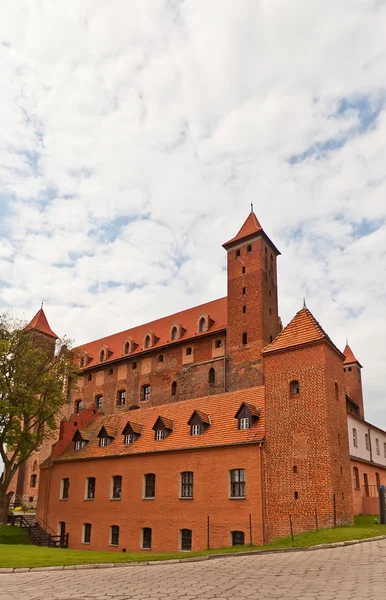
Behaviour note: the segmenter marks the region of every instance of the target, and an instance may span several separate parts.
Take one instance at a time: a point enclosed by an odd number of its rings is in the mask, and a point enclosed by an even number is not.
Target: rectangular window
[[[380,445],[379,440],[380,439],[376,438],[376,451],[377,455],[380,455]]]
[[[86,522],[83,526],[83,543],[88,543],[88,545],[91,541],[91,524],[87,523]]]
[[[230,471],[230,496],[233,498],[245,498],[245,469],[234,469]]]
[[[156,440],[163,440],[164,438],[164,430],[157,430],[156,433],[155,438],[156,436]]]
[[[126,399],[126,391],[124,390],[120,390],[119,392],[118,390],[117,400],[117,404],[118,406],[122,406],[125,405]]]
[[[247,333],[245,332],[243,333],[242,334],[242,343],[243,345],[247,344],[248,336],[247,338]]]
[[[243,287],[242,290],[242,295],[246,295],[246,287]]]
[[[194,476],[193,472],[182,472],[181,475],[181,498],[193,498],[193,476]]]
[[[368,452],[370,448],[369,445],[369,435],[367,434],[365,434],[365,447]]]
[[[192,549],[192,530],[188,529],[182,529],[181,532],[181,550],[184,551],[191,551]]]
[[[384,456],[386,459],[386,443],[384,443]]]
[[[231,532],[232,540],[232,546],[237,546],[244,545],[245,541],[245,539],[244,532],[240,531],[233,531]]]
[[[122,485],[122,476],[113,476],[112,479],[112,493],[111,498],[114,499],[121,499]]]
[[[191,428],[191,435],[193,436],[197,436],[201,434],[201,428],[200,424],[193,424]]]
[[[151,549],[152,543],[152,529],[150,528],[143,528],[142,531],[142,548],[145,549]]]
[[[247,416],[246,418],[240,418],[239,421],[239,429],[241,430],[250,428],[250,420]]]
[[[95,477],[91,477],[86,479],[86,499],[94,499],[95,497],[96,479]]]
[[[144,401],[150,400],[151,394],[151,386],[149,385],[145,385],[142,387],[141,394],[141,400]]]
[[[82,404],[82,400],[79,400],[75,401],[75,404],[74,409],[75,413],[78,413],[81,408],[83,408]]]
[[[358,447],[357,435],[357,431],[354,427],[352,431],[353,439],[353,445],[354,447]]]
[[[125,434],[124,439],[124,443],[127,444],[132,444],[134,441],[134,436],[131,432],[130,434]]]
[[[147,498],[154,498],[155,496],[155,474],[146,474],[145,477],[145,484],[144,497]]]
[[[75,447],[74,445],[75,450],[80,450],[83,446],[84,448],[84,446],[86,442],[83,440],[77,440],[75,443]]]
[[[119,544],[119,526],[115,525],[114,525],[110,527],[110,544],[114,546],[118,546]]]
[[[102,410],[103,404],[103,397],[102,395],[98,395],[97,397],[96,395],[95,402],[97,410]]]
[[[99,442],[99,446],[102,447],[106,447],[108,445],[108,441],[109,441],[107,437],[104,437],[100,438]]]
[[[69,497],[70,478],[63,478],[61,484],[61,499],[68,499]]]
[[[246,312],[246,305],[243,306],[243,311],[242,311],[244,315]]]

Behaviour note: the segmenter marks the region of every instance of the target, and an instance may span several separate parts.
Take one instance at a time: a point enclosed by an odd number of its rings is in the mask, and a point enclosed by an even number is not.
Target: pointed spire
[[[306,304],[306,300],[304,296],[303,301],[303,309],[306,309],[307,308]]]
[[[43,302],[42,307],[36,314],[29,324],[25,327],[24,331],[35,330],[43,333],[58,340],[58,336],[54,333],[50,327],[47,319],[44,312],[43,307]]]
[[[356,358],[350,347],[348,343],[348,339],[346,339],[346,346],[343,352],[344,356],[345,356],[344,365],[356,363],[361,367],[363,367],[362,366]]]
[[[251,211],[246,220],[239,231],[236,236],[224,244],[223,245],[225,248],[230,245],[232,245],[237,242],[252,235],[261,231],[263,231],[261,226],[253,210],[253,204],[251,204]]]

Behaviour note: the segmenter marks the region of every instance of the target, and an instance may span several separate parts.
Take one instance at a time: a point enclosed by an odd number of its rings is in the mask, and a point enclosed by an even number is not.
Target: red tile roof
[[[53,332],[48,323],[48,322],[42,307],[34,317],[29,324],[25,327],[24,331],[32,330],[36,330],[41,332],[55,339],[58,339],[58,336]]]
[[[183,401],[173,404],[168,404],[151,408],[137,410],[135,416],[137,424],[142,426],[141,434],[132,445],[124,445],[124,436],[120,434],[124,430],[129,418],[128,412],[106,416],[97,414],[85,429],[90,439],[89,443],[80,450],[75,450],[73,444],[69,444],[56,460],[88,459],[109,456],[131,455],[179,449],[184,450],[202,447],[213,447],[221,445],[229,445],[262,441],[265,434],[265,392],[264,387],[255,387],[228,393]],[[244,401],[258,408],[260,419],[248,430],[239,430],[237,420],[234,416],[240,405]],[[194,410],[203,412],[210,417],[210,425],[206,429],[204,433],[198,436],[191,436],[188,422]],[[174,429],[163,441],[155,440],[152,427],[160,414],[174,422]],[[117,436],[107,447],[99,447],[97,435],[102,425],[112,427],[118,430]]]
[[[330,344],[341,354],[320,325],[316,320],[308,308],[304,307],[295,316],[290,322],[275,339],[274,341],[263,349],[263,355],[272,352],[319,341],[324,340]]]
[[[194,416],[197,414],[200,418],[202,422],[208,425],[210,425],[210,417],[206,414],[203,412],[198,410],[194,410],[188,422],[188,424],[189,426]]]
[[[103,362],[103,364],[116,360],[124,356],[124,346],[127,339],[131,339],[138,345],[128,356],[135,356],[143,352],[149,352],[143,346],[145,335],[150,332],[154,333],[156,341],[151,349],[158,348],[194,338],[214,332],[224,330],[227,326],[227,298],[225,297],[180,312],[97,340],[85,344],[75,349],[79,353],[86,352],[91,359],[87,364],[87,368],[100,364],[99,357],[101,349],[107,347],[112,352]],[[210,325],[207,332],[199,333],[198,328],[199,316],[207,314],[210,318]],[[173,326],[180,324],[185,331],[177,341],[171,341],[171,330]]]
[[[346,344],[346,346],[343,352],[343,353],[345,357],[344,363],[345,365],[347,364],[358,363],[360,367],[361,366],[362,366],[356,358],[348,344]]]
[[[142,425],[139,424],[129,420],[126,423],[124,428],[121,433],[124,434],[130,429],[135,433],[137,433],[139,436],[142,432]]]
[[[239,231],[236,236],[224,244],[222,245],[225,247],[241,240],[252,235],[257,232],[262,231],[262,228],[254,212],[251,212],[244,223]]]

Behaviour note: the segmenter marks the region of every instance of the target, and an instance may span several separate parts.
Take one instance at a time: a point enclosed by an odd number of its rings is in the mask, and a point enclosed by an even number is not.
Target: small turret
[[[344,364],[344,376],[345,392],[346,394],[355,406],[352,406],[351,412],[358,412],[357,416],[358,416],[364,419],[364,411],[363,398],[361,374],[362,366],[356,358],[348,343],[347,343],[343,353],[345,357]]]

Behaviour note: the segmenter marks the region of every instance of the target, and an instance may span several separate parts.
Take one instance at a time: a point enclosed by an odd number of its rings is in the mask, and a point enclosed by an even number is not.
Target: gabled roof
[[[36,314],[29,324],[25,327],[24,331],[35,330],[39,331],[55,339],[58,339],[58,336],[54,333],[50,327],[47,319],[44,312],[42,307]]]
[[[352,351],[350,347],[347,343],[345,348],[343,352],[344,356],[345,356],[344,365],[356,363],[361,367],[363,367],[362,366],[356,358]]]
[[[196,414],[197,415],[198,415],[202,422],[208,425],[210,425],[211,421],[210,420],[210,416],[203,412],[199,410],[194,410],[188,422],[188,425],[190,425],[192,420]]]
[[[262,386],[221,394],[221,400],[215,395],[167,404],[160,406],[138,409],[135,413],[136,422],[142,426],[142,432],[134,444],[124,445],[124,435],[119,435],[105,447],[100,447],[96,440],[102,424],[113,427],[122,432],[131,414],[127,412],[104,416],[97,413],[85,428],[90,438],[90,443],[83,447],[81,452],[75,450],[71,443],[53,460],[65,461],[89,459],[113,456],[124,456],[153,453],[174,450],[190,450],[195,448],[224,446],[241,444],[256,443],[263,441],[265,434],[265,388]],[[260,417],[248,430],[239,430],[234,415],[243,401],[259,408]],[[211,425],[207,428],[204,436],[192,436],[188,421],[194,410],[210,416]],[[155,439],[153,428],[154,421],[159,417],[160,413],[174,423],[173,434],[166,437],[161,444]]]
[[[100,430],[97,437],[105,437],[104,433],[105,434],[108,436],[106,437],[115,438],[117,434],[117,429],[113,427],[107,425],[103,425]]]
[[[157,426],[157,425],[160,421],[166,429],[173,430],[174,426],[173,420],[169,418],[161,416],[158,416],[158,417],[154,424],[152,429],[155,430]]]
[[[246,220],[239,231],[236,236],[224,244],[222,245],[225,247],[233,244],[258,232],[263,230],[254,212],[252,211],[248,216]]]
[[[89,368],[100,364],[104,365],[109,362],[122,358],[132,357],[138,354],[196,338],[212,333],[223,330],[227,327],[227,298],[224,297],[151,322],[85,344],[74,349],[78,352],[86,351],[91,359],[84,368]],[[199,317],[205,314],[209,315],[211,324],[208,331],[199,334],[197,329]],[[171,328],[178,322],[184,331],[177,341],[170,340]],[[156,340],[150,349],[143,348],[144,338],[150,331],[154,332]],[[129,339],[133,340],[137,345],[129,355],[124,355],[124,344]],[[103,346],[107,347],[111,353],[101,364],[99,361],[99,353]]]
[[[89,441],[90,439],[90,435],[86,432],[82,430],[77,429],[72,439],[72,441]]]
[[[235,415],[235,418],[238,418],[239,413],[240,413],[244,406],[248,408],[250,412],[250,414],[254,417],[259,418],[259,409],[255,406],[251,404],[246,402],[242,402],[242,403],[237,411]]]
[[[300,310],[290,322],[275,339],[271,344],[262,349],[262,353],[266,354],[273,352],[320,341],[325,340],[335,349],[341,354],[321,326],[308,309],[305,307]]]
[[[125,426],[122,432],[123,436],[124,435],[130,430],[139,435],[141,435],[142,431],[142,425],[135,423],[132,421],[128,421]]]

